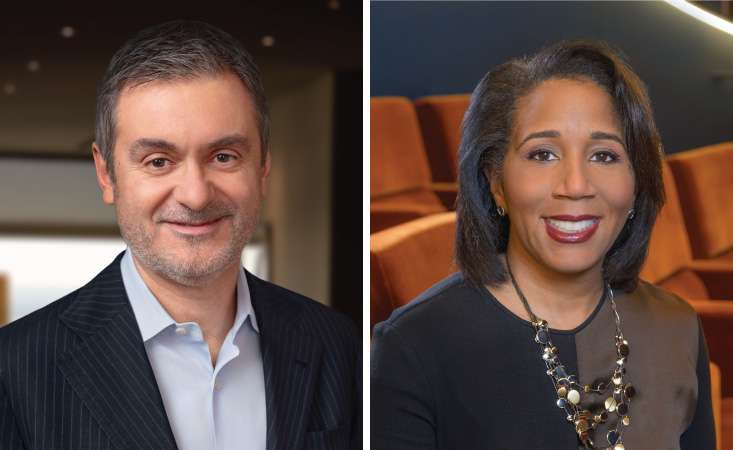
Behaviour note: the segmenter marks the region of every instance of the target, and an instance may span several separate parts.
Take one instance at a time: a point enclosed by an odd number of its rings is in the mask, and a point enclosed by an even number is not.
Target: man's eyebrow
[[[626,148],[626,146],[622,139],[616,134],[599,131],[595,131],[591,133],[591,139],[600,140],[612,140],[617,142]]]
[[[250,139],[245,136],[241,134],[231,134],[233,135],[228,135],[210,142],[207,146],[208,148],[229,147],[240,147],[245,150],[247,150],[251,147],[251,143]]]
[[[538,138],[551,138],[560,137],[560,132],[555,130],[545,130],[542,131],[531,133],[525,137],[523,141],[519,144],[518,148],[522,147],[528,140]]]
[[[175,152],[179,151],[174,144],[162,139],[146,138],[140,138],[133,142],[129,150],[129,155],[132,160],[136,159],[139,154],[146,150],[154,149]]]

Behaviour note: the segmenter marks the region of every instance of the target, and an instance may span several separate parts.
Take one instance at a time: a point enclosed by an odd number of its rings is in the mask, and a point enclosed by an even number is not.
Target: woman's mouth
[[[544,217],[546,232],[551,238],[561,243],[581,243],[590,239],[597,229],[600,222],[600,217],[587,215],[579,216],[570,216],[564,215],[560,216]]]

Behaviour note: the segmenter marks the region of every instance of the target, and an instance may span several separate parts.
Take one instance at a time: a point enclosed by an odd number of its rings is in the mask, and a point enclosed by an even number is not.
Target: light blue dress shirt
[[[120,263],[124,285],[141,332],[145,348],[155,376],[175,439],[180,450],[264,450],[266,441],[266,405],[263,368],[259,342],[259,331],[254,313],[244,270],[240,269],[237,285],[237,309],[234,323],[224,341],[217,358],[216,365],[212,365],[209,349],[198,324],[194,322],[176,323],[147,287],[138,271],[128,248]]]

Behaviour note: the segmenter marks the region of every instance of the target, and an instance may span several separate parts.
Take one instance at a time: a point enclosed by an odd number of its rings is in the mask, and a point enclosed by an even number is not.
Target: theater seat
[[[370,164],[370,228],[372,233],[382,230],[400,223],[433,214],[444,212],[454,203],[457,188],[442,186],[438,193],[433,187],[430,170],[414,106],[411,101],[403,97],[376,97],[371,99],[371,117],[370,136],[371,141]]]
[[[8,320],[9,299],[8,286],[7,276],[3,274],[0,274],[0,327],[6,324]]]
[[[404,223],[400,225],[371,235],[370,240],[370,303],[371,313],[370,318],[372,326],[388,318],[393,309],[405,304],[436,282],[456,271],[453,261],[454,240],[456,216],[452,211],[430,216]]]
[[[721,437],[722,444],[720,448],[724,450],[733,450],[733,398],[723,398],[721,404]]]
[[[663,179],[665,187],[666,203],[658,217],[651,237],[647,259],[641,271],[642,278],[686,299],[733,299],[733,261],[708,259],[704,260],[693,259],[691,245],[697,238],[693,235],[689,238],[673,173],[665,161],[663,165]]]
[[[692,253],[695,258],[729,262],[733,262],[733,203],[731,199],[733,192],[733,142],[726,142],[675,154],[668,158],[670,166],[674,175],[680,200],[683,206],[683,213],[688,232],[692,238]]]
[[[663,165],[663,179],[665,187],[666,202],[657,219],[651,238],[647,259],[642,269],[641,278],[672,292],[689,301],[700,315],[709,349],[711,360],[719,365],[722,372],[722,391],[726,397],[733,396],[733,339],[728,334],[733,322],[733,303],[720,300],[733,300],[733,265],[721,261],[693,260],[680,202],[672,172],[666,162]]]
[[[470,103],[470,95],[466,94],[430,96],[420,98],[415,101],[415,105],[417,112],[428,158],[433,176],[433,181],[440,182],[455,182],[458,178],[458,150],[461,138],[461,124],[465,113]]]

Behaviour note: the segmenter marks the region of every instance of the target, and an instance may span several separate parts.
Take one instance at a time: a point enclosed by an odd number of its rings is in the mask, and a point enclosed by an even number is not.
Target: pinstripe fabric
[[[119,266],[120,255],[90,283],[50,305],[0,329],[0,450],[91,450],[176,449],[175,443],[153,373],[147,358],[140,333],[122,283]],[[308,299],[248,275],[253,304],[260,327],[267,403],[267,450],[300,449],[338,449],[361,448],[361,386],[358,342],[353,327],[347,319]]]

